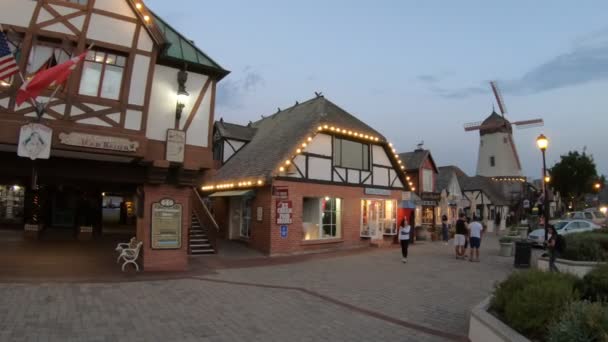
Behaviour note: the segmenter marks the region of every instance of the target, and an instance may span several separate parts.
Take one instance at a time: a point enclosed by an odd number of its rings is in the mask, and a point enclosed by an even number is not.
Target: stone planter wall
[[[572,261],[573,260],[559,259],[559,257],[556,261],[556,266],[560,272],[564,272],[576,275],[582,278],[588,273],[595,267],[606,263],[596,262]],[[537,261],[537,268],[544,271],[549,271],[549,257],[540,257]]]
[[[473,309],[470,316],[469,333],[468,337],[471,342],[531,342],[529,340],[511,328],[489,313],[487,311],[490,301],[490,296]]]

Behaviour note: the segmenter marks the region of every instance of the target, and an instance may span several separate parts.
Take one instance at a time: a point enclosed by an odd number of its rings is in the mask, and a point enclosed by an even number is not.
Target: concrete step
[[[197,238],[193,239],[189,239],[190,243],[209,243],[209,239],[203,238]]]
[[[189,234],[189,236],[191,239],[194,238],[207,238],[207,234],[201,233],[196,233],[192,234]]]
[[[214,254],[216,250],[212,249],[191,249],[190,252],[191,255],[199,255]]]
[[[190,249],[212,249],[212,248],[211,244],[207,243],[198,243],[196,244],[190,244]]]

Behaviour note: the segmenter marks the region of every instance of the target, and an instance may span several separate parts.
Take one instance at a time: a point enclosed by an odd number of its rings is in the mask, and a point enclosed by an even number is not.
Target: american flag
[[[19,72],[19,69],[16,61],[10,49],[6,36],[2,30],[2,28],[0,25],[0,80],[5,79]]]

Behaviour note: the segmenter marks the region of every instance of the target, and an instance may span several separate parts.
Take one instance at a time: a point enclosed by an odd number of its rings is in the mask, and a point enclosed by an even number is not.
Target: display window
[[[395,200],[365,199],[361,199],[361,224],[360,237],[372,237],[380,235],[397,235],[397,224],[396,220],[397,216],[397,204]]]
[[[0,185],[0,222],[5,223],[23,223],[24,215],[24,188],[17,185]]]
[[[308,197],[303,199],[303,220],[304,240],[313,240],[341,238],[341,222],[342,224],[341,213],[342,199],[329,197],[319,198],[312,198]]]

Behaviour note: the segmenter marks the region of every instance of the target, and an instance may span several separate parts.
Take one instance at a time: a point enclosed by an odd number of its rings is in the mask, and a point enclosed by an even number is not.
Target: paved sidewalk
[[[401,264],[398,249],[382,249],[359,253],[313,258],[302,262],[258,267],[217,269],[207,274],[189,276],[184,279],[106,283],[78,283],[0,284],[0,341],[320,341],[430,341],[463,340],[467,333],[468,310],[490,292],[494,282],[506,276],[511,270],[511,259],[497,257],[498,245],[495,238],[489,237],[482,247],[482,263],[473,263],[453,259],[451,246],[435,243],[412,246],[409,264]]]

